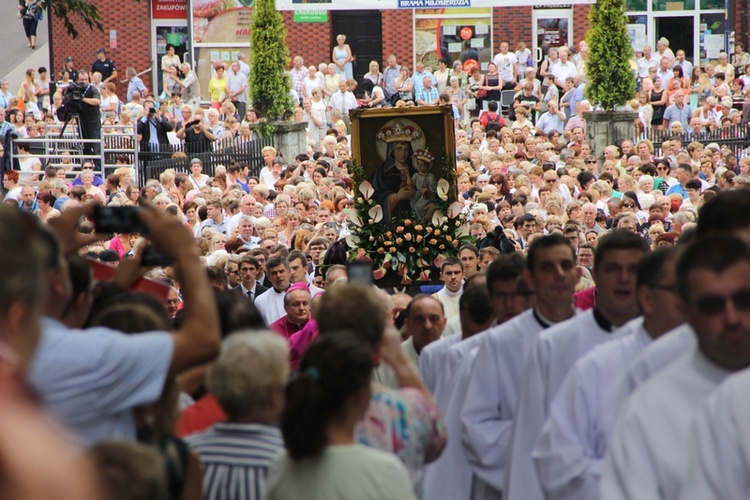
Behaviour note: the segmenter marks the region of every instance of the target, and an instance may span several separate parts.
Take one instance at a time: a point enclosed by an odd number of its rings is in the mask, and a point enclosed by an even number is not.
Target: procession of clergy
[[[678,245],[649,251],[642,237],[620,229],[600,238],[591,272],[596,284],[593,293],[573,293],[581,271],[569,241],[559,233],[538,238],[529,245],[526,260],[519,254],[505,254],[468,279],[452,297],[436,296],[444,305],[458,300],[458,316],[452,316],[447,306],[444,334],[437,340],[414,333],[407,345],[444,417],[449,443],[438,460],[426,466],[421,490],[424,499],[584,500],[709,499],[737,500],[750,497],[750,398],[746,392],[750,379],[750,307],[750,193],[742,190],[722,193],[701,207],[696,230],[683,234]]]

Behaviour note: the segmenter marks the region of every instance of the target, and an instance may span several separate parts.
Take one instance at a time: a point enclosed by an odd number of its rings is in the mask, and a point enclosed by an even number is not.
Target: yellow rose
[[[415,253],[416,251],[417,250],[413,247],[409,247],[409,252],[411,253]]]
[[[404,225],[408,227],[412,224],[412,221],[408,219],[407,219],[405,220],[404,221]]]
[[[419,235],[417,235],[415,239],[417,243],[421,243],[423,240],[423,236]]]
[[[385,249],[381,247],[377,249],[377,253],[382,255],[383,254],[385,253]]]

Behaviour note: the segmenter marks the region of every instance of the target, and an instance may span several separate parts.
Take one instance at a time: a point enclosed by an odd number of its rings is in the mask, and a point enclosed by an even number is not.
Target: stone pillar
[[[274,141],[275,147],[283,156],[286,163],[293,163],[295,157],[299,154],[307,152],[306,132],[307,122],[302,122],[280,121],[274,123]]]
[[[637,113],[630,111],[594,111],[583,114],[587,124],[586,141],[591,145],[593,154],[602,162],[604,155],[604,148],[609,145],[618,145],[625,140],[633,140],[635,136],[634,127],[634,122],[638,117]]]

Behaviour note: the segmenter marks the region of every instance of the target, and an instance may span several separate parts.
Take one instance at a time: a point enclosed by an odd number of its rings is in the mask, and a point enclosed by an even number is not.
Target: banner
[[[497,7],[513,7],[528,6],[532,4],[527,0],[276,0],[276,6],[277,10],[365,10],[410,9],[435,8]],[[532,2],[535,7],[560,4],[560,0],[540,0]],[[566,4],[593,4],[596,0],[574,0]]]
[[[187,3],[183,0],[152,0],[152,19],[187,19]]]

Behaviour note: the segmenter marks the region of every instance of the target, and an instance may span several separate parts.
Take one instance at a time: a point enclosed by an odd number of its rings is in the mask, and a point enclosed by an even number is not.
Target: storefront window
[[[194,0],[191,3],[190,13],[192,20],[193,31],[192,36],[197,74],[201,88],[201,99],[205,101],[209,100],[208,89],[208,84],[214,72],[211,64],[223,62],[230,63],[237,58],[238,52],[244,52],[249,58],[250,36],[250,29],[253,0],[242,0],[242,6],[236,6],[234,1],[226,5],[220,2],[201,2]]]
[[[414,35],[415,59],[436,70],[439,58],[445,58],[450,68],[455,60],[461,61],[467,70],[479,64],[484,71],[492,58],[493,49],[492,34],[492,8],[457,8],[455,9],[416,9],[414,19],[415,26]],[[515,51],[516,47],[512,46],[510,51]]]

